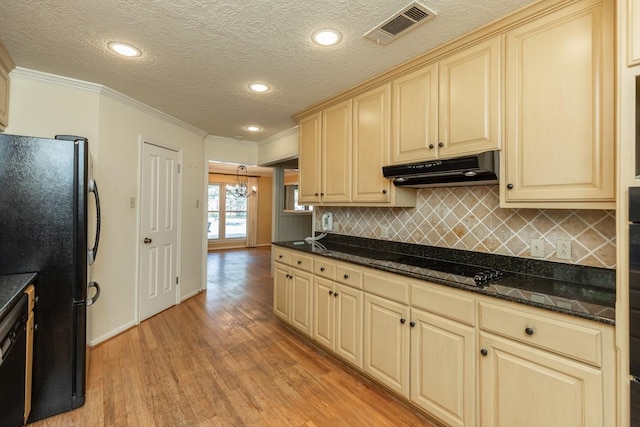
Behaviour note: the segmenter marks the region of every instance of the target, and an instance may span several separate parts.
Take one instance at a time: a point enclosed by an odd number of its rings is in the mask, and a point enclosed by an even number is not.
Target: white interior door
[[[140,258],[140,322],[176,304],[178,300],[177,274],[178,222],[178,175],[179,153],[174,151],[144,142],[142,153],[141,224],[141,238],[139,244]]]

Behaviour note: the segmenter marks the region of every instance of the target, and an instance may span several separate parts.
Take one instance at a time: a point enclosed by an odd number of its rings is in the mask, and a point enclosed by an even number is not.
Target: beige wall
[[[94,174],[100,190],[102,217],[102,230],[97,261],[92,267],[92,278],[101,285],[102,291],[99,301],[90,310],[89,340],[91,345],[104,341],[137,323],[138,249],[138,209],[128,207],[131,196],[139,200],[140,152],[143,139],[181,150],[183,160],[181,197],[182,203],[179,269],[181,298],[186,298],[203,288],[203,265],[204,208],[196,206],[196,200],[201,201],[204,193],[203,170],[203,133],[98,85],[18,69],[11,74],[10,123],[6,133],[49,137],[58,134],[75,134],[89,137]]]

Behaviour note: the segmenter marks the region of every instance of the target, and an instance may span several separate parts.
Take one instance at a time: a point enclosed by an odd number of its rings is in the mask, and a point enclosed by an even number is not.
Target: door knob
[[[152,241],[152,239],[147,237],[145,237],[143,241],[145,245],[146,244],[150,244]]]

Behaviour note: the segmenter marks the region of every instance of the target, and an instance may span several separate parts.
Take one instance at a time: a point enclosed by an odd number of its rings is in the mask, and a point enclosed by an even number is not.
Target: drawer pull
[[[339,293],[337,292],[335,292],[334,295],[334,297],[338,297]]]
[[[415,327],[416,325],[417,324],[413,321],[410,322],[410,327]]]
[[[486,349],[481,349],[480,353],[481,353],[482,356],[487,356],[488,354],[488,350]]]
[[[303,261],[299,260],[297,262],[298,265],[302,264],[302,262]]]
[[[349,277],[349,275],[348,274],[344,274],[343,278],[344,276],[344,279],[348,279]]]
[[[329,290],[329,295],[333,295],[333,291],[331,290]]]
[[[406,321],[406,319],[402,318],[400,320],[401,325],[402,323],[403,325]]]
[[[283,255],[279,255],[278,258],[281,259],[283,258]]]
[[[530,336],[534,335],[535,332],[533,328],[528,327],[525,329],[525,333]]]
[[[325,271],[325,268],[324,267],[320,267],[320,271],[323,272]]]

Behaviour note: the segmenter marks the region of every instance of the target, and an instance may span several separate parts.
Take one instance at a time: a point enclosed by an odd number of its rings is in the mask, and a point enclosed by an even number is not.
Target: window
[[[242,197],[234,197],[230,192],[236,186],[233,184],[214,183],[209,185],[208,190],[208,240],[238,239],[246,239],[247,199]],[[220,190],[224,188],[224,192]]]

